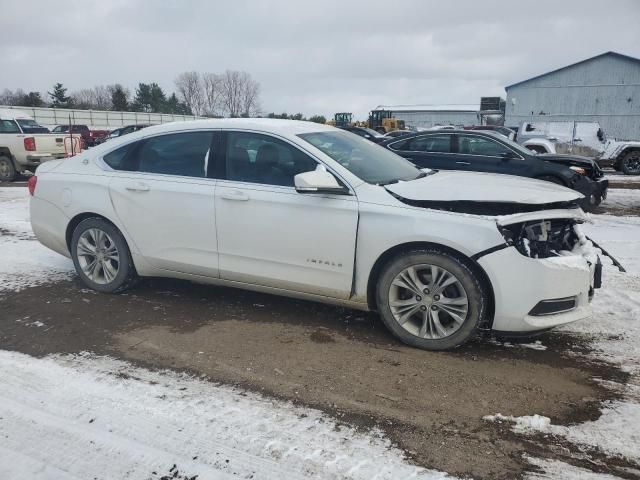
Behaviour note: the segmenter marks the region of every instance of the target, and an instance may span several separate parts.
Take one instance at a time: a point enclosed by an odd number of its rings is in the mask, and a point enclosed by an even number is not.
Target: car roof
[[[334,130],[334,127],[312,122],[292,120],[259,118],[226,118],[222,119],[206,119],[174,122],[149,126],[144,129],[146,135],[168,132],[177,132],[186,130],[201,129],[225,129],[229,128],[262,131],[269,133],[279,133],[283,135],[294,135],[322,131],[329,131]]]

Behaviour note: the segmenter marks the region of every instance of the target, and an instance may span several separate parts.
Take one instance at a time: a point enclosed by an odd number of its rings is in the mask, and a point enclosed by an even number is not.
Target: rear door
[[[154,136],[122,147],[102,158],[114,171],[109,185],[111,198],[117,214],[128,236],[148,262],[156,268],[211,277],[218,277],[218,262],[214,197],[216,180],[207,177],[208,158],[211,152],[214,133],[211,129]]]
[[[452,153],[452,147],[453,135],[445,133],[438,133],[436,134],[427,134],[399,140],[389,145],[389,148],[410,161],[420,168],[445,169],[456,169],[455,162],[455,157]]]

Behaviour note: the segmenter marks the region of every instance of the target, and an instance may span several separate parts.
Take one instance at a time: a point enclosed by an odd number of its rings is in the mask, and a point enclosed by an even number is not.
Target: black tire
[[[0,158],[0,181],[8,182],[12,182],[17,176],[17,172],[12,160],[8,157],[3,154]]]
[[[640,150],[632,150],[624,155],[621,161],[621,169],[625,175],[640,175]]]
[[[105,293],[117,293],[125,290],[135,284],[137,277],[129,248],[122,234],[113,224],[99,217],[92,217],[81,221],[74,230],[71,241],[71,255],[77,273],[83,282],[90,288]],[[90,229],[97,229],[107,234],[115,245],[119,258],[116,276],[112,280],[105,283],[99,283],[91,279],[83,270],[78,252],[78,243],[82,235]]]
[[[536,177],[537,179],[550,182],[556,184],[563,186],[567,186],[565,182],[561,179],[558,177],[551,175],[544,175],[542,176]]]
[[[488,303],[488,295],[481,279],[465,261],[443,250],[436,248],[426,248],[402,253],[391,259],[383,269],[378,281],[376,291],[376,298],[378,310],[383,322],[393,335],[408,345],[427,350],[447,350],[460,346],[476,336],[479,326],[483,323]],[[434,265],[455,277],[464,289],[468,303],[468,308],[464,321],[459,328],[449,335],[442,338],[423,338],[409,331],[399,323],[392,311],[390,305],[390,292],[395,278],[409,266]],[[417,311],[414,315],[421,315]]]

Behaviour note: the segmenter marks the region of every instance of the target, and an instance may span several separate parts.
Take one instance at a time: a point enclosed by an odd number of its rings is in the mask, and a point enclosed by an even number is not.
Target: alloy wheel
[[[427,339],[440,339],[450,336],[461,328],[467,318],[469,311],[469,302],[466,291],[457,277],[447,270],[435,265],[421,264],[410,266],[401,271],[392,281],[389,291],[389,306],[396,321],[407,331],[413,335]]]
[[[118,273],[120,265],[120,256],[116,245],[112,238],[103,230],[96,228],[90,228],[83,232],[78,240],[76,253],[77,253],[78,262],[83,273],[92,281],[98,284],[109,284],[115,279]]]

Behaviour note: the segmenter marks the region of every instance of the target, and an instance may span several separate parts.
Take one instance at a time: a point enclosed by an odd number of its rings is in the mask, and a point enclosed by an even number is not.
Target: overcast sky
[[[138,82],[158,82],[167,92],[173,91],[176,74],[189,70],[220,72],[229,69],[248,71],[261,85],[261,105],[263,111],[332,115],[336,111],[352,111],[360,119],[379,104],[478,104],[481,96],[505,95],[503,86],[611,50],[640,58],[640,1],[511,1],[402,1],[297,1],[202,1],[66,0],[62,2],[0,0],[0,88],[48,91],[55,82],[62,82],[70,91],[102,84],[122,83],[133,91]]]

